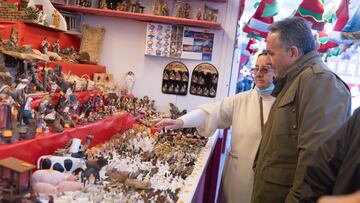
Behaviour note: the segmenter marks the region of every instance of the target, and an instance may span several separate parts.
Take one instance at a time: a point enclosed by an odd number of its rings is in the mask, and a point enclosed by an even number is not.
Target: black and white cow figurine
[[[85,171],[87,167],[86,164],[86,160],[83,158],[76,158],[69,156],[64,156],[44,155],[46,156],[42,156],[38,159],[37,166],[38,169],[49,169],[56,170],[60,172],[73,173],[77,174],[81,171]]]

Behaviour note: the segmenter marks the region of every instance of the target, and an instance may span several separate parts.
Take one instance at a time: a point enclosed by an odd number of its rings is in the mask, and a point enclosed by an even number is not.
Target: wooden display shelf
[[[159,16],[148,14],[135,13],[129,12],[118,11],[106,9],[90,8],[81,7],[77,6],[70,6],[66,5],[54,4],[57,9],[88,14],[103,16],[115,17],[125,19],[149,22],[155,22],[171,24],[176,25],[183,25],[188,26],[205,28],[214,29],[221,29],[221,24],[218,22],[213,22],[201,20],[188,19],[182,18],[178,18],[170,16]],[[216,1],[221,1],[219,0],[213,0]]]

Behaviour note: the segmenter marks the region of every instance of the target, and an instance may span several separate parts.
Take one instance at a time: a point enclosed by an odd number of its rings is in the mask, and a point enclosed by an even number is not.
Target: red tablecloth
[[[86,136],[89,135],[95,136],[92,142],[92,146],[102,143],[109,139],[118,132],[121,132],[132,127],[133,123],[133,116],[127,113],[123,113],[109,117],[94,123],[92,123],[74,128],[65,129],[65,131],[61,133],[55,133],[41,134],[37,135],[35,139],[21,141],[15,144],[4,145],[0,145],[0,159],[8,157],[14,157],[27,162],[34,164],[36,164],[38,158],[43,155],[51,154],[57,149],[62,147],[66,144],[69,139],[74,138],[78,138],[85,142]]]

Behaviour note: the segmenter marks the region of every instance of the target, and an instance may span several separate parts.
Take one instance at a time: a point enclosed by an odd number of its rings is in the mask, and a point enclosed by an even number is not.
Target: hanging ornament
[[[312,29],[320,31],[323,30],[325,24],[325,20],[323,19],[324,7],[324,0],[303,0],[301,4],[299,6],[295,13],[295,16],[303,17],[305,19],[309,22],[310,22],[311,26]]]
[[[274,21],[273,17],[278,13],[278,4],[277,0],[261,0],[261,1],[253,16],[250,19],[243,29],[244,32],[251,34],[257,35],[261,37],[266,38],[268,31],[268,26],[272,24]]]

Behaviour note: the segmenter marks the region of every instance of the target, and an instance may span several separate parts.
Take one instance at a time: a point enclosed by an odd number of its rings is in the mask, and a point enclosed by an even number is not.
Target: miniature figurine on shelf
[[[199,8],[196,15],[196,19],[198,20],[202,20],[202,10],[203,9]]]
[[[160,0],[152,0],[152,14],[155,15],[160,15],[160,10],[161,4]]]
[[[52,52],[59,54],[60,54],[60,46],[58,38],[57,40],[55,40],[52,46]]]
[[[167,2],[163,0],[153,0],[152,3],[152,11],[153,15],[168,16],[169,16],[169,6]]]
[[[107,5],[107,1],[105,0],[100,0],[99,4],[99,8],[102,9],[108,9]]]
[[[130,10],[131,4],[130,0],[123,0],[122,2],[117,4],[117,6],[116,10],[120,11],[129,12]]]
[[[45,22],[47,15],[48,14],[43,14],[45,13],[41,10],[40,9],[37,21],[39,24],[44,25],[46,21]]]
[[[216,22],[217,20],[218,13],[218,9],[215,9],[205,4],[205,7],[203,16],[203,20],[209,21],[213,21]]]
[[[30,106],[33,100],[33,98],[29,97],[28,97],[26,101],[22,115],[22,122],[27,125],[29,125],[29,120],[33,118],[33,111]]]
[[[8,51],[16,50],[18,47],[18,40],[19,42],[18,32],[16,28],[14,26],[11,31],[11,33],[9,39],[9,40],[3,42],[3,46],[5,50],[10,50]]]
[[[134,85],[136,80],[135,74],[131,71],[130,71],[126,74],[125,78],[125,82],[127,87],[127,94],[130,94],[130,96],[133,92]]]
[[[161,6],[160,15],[163,16],[169,16],[169,10],[168,3],[166,1],[162,1],[164,2],[161,2]]]
[[[53,26],[58,29],[59,29],[60,25],[60,13],[56,10],[55,10],[52,15],[53,17]]]
[[[191,7],[189,3],[182,1],[177,1],[175,4],[175,17],[180,18],[190,18],[190,13]]]
[[[136,13],[143,13],[144,11],[145,6],[141,5],[140,2],[137,1],[137,2],[131,4],[131,12]]]
[[[30,78],[29,77],[30,82],[31,82],[36,86],[36,90],[39,91],[43,91],[44,89],[43,85],[40,80],[38,76],[37,64],[32,62],[31,64],[30,62],[30,73],[32,74],[29,74]]]
[[[47,41],[47,37],[44,37],[40,45],[40,49],[41,53],[46,54],[48,51],[49,46],[49,42]]]

